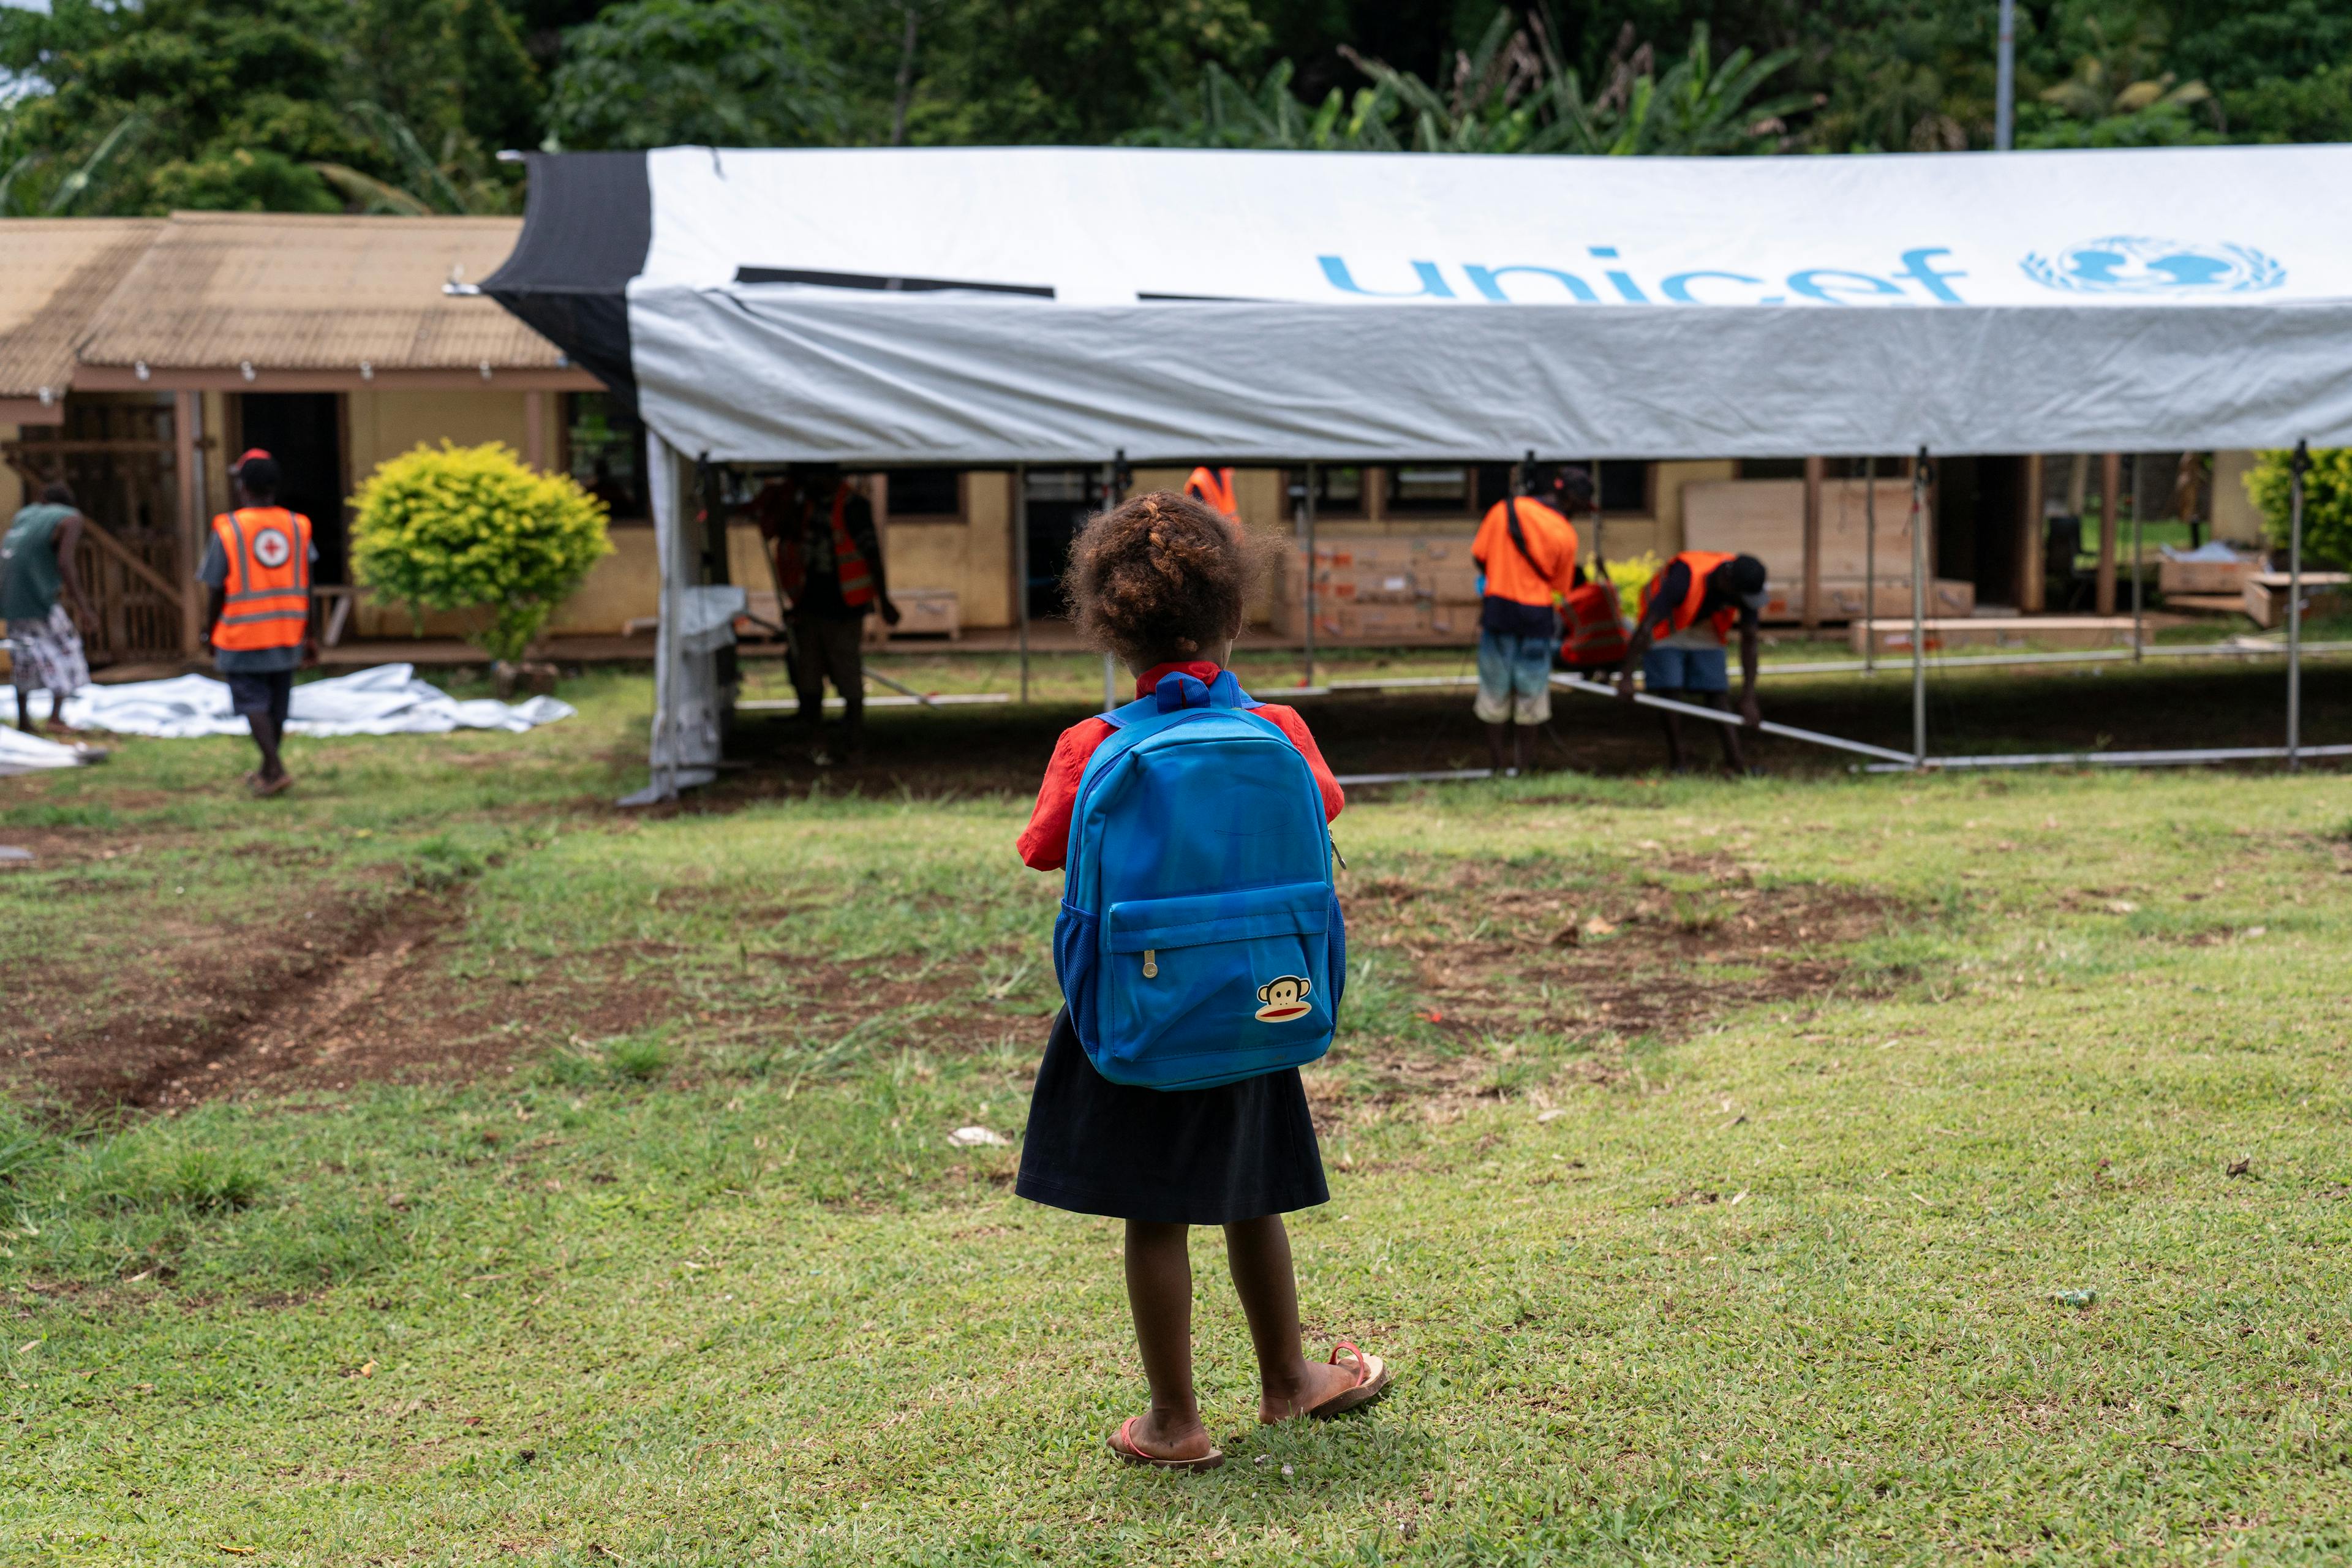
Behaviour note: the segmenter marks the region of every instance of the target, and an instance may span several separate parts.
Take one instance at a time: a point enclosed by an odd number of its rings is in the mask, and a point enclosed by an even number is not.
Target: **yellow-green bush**
[[[1607,580],[1617,591],[1622,616],[1629,627],[1637,622],[1640,611],[1640,597],[1644,586],[1664,568],[1661,560],[1654,552],[1645,552],[1638,556],[1608,561],[1604,568]]]
[[[2305,564],[2339,569],[2352,564],[2352,448],[2315,448],[2310,453],[2310,466],[2305,477]],[[2275,547],[2285,548],[2290,540],[2291,450],[2263,451],[2243,479],[2247,492],[2264,517],[2267,534]]]
[[[469,638],[494,658],[520,658],[558,604],[574,590],[597,560],[610,552],[605,505],[565,475],[536,473],[501,442],[464,448],[445,440],[437,450],[422,445],[379,465],[357,492],[351,557],[355,579],[379,596],[407,604],[419,615],[425,610],[472,613],[476,626]]]

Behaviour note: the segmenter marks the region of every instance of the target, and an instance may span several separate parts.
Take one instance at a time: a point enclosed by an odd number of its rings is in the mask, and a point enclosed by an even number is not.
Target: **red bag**
[[[1565,668],[1578,671],[1614,668],[1623,661],[1629,650],[1629,637],[1621,615],[1617,590],[1604,578],[1577,585],[1565,597],[1562,612],[1563,636],[1559,659]]]

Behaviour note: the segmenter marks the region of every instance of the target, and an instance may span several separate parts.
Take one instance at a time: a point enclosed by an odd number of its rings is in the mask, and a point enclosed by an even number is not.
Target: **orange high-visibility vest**
[[[1737,558],[1730,552],[1686,551],[1674,556],[1643,589],[1640,621],[1646,624],[1658,586],[1676,562],[1688,566],[1691,584],[1682,602],[1673,607],[1663,628],[1653,634],[1658,639],[1685,630],[1693,625],[1706,594],[1706,576],[1718,566]],[[1717,640],[1727,641],[1738,618],[1736,606],[1725,606],[1709,618]]]
[[[1187,496],[1202,503],[1230,519],[1238,519],[1238,509],[1234,491],[1234,468],[1226,468],[1213,470],[1204,466],[1195,468],[1184,482],[1183,490]]]
[[[830,518],[836,572],[843,601],[848,607],[861,607],[875,598],[873,574],[845,524],[845,506],[852,491],[845,481],[837,484],[831,501]],[[805,547],[800,527],[786,527],[777,543],[779,576],[786,594],[796,602],[801,598],[807,581]]]
[[[224,609],[211,637],[215,648],[243,651],[298,647],[303,641],[310,612],[311,521],[279,506],[240,509],[215,517],[211,526],[226,559]]]

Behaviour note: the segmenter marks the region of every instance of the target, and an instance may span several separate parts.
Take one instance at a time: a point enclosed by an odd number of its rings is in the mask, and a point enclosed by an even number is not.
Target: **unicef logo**
[[[2277,287],[2284,279],[2284,268],[2277,261],[2253,247],[2226,243],[2191,244],[2145,237],[2115,236],[2080,243],[2047,256],[2031,252],[2021,264],[2027,275],[2046,287],[2073,292],[2141,295],[2214,294],[2261,291]]]

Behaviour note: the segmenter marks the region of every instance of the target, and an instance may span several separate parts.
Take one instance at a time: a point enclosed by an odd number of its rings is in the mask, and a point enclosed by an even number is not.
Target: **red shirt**
[[[1101,718],[1090,718],[1063,731],[1045,775],[1030,822],[1016,843],[1024,862],[1034,869],[1049,870],[1064,867],[1076,796],[1087,764],[1096,748],[1117,731]],[[1344,795],[1300,715],[1288,707],[1265,703],[1254,711],[1278,727],[1305,757],[1320,791],[1328,821],[1335,819],[1344,806]],[[1191,661],[1156,666],[1138,678],[1138,697],[1150,693],[1162,677],[1172,672],[1192,675],[1205,683],[1215,680],[1221,667],[1211,661]]]

